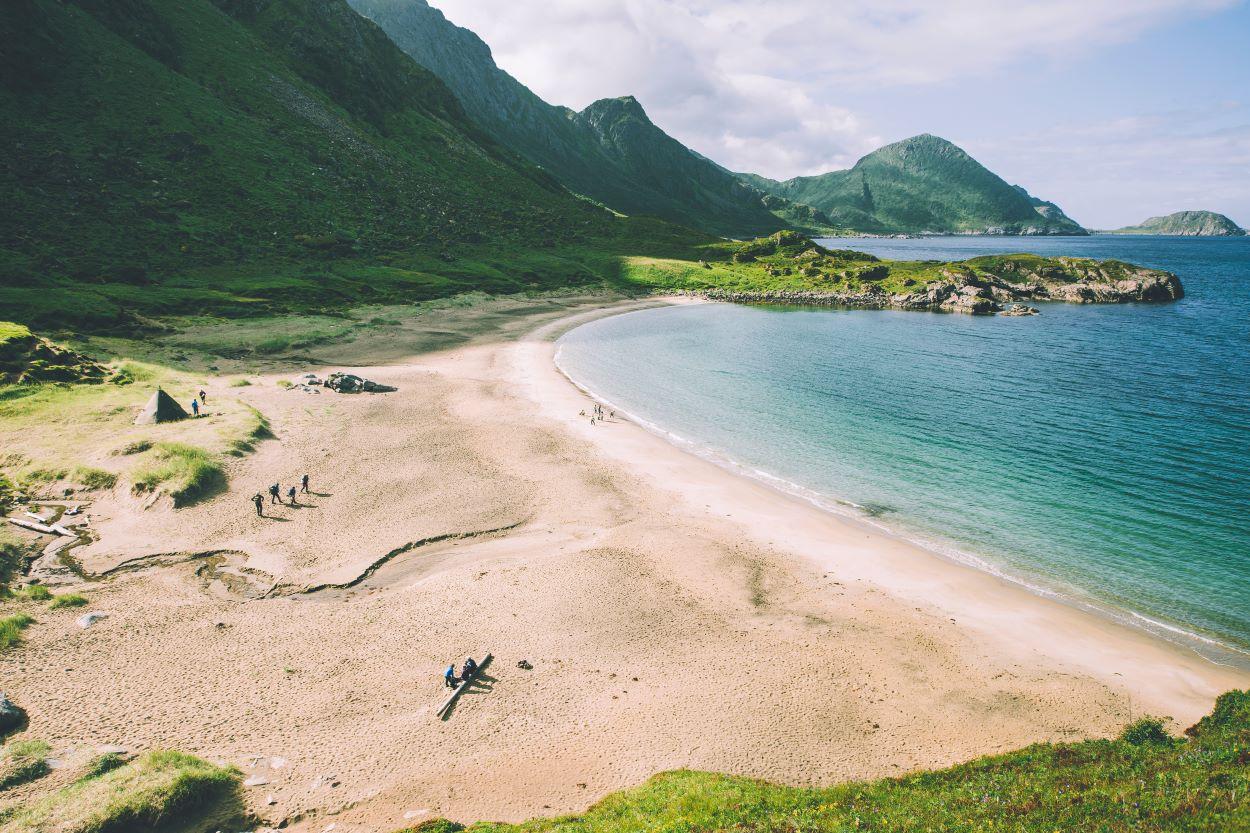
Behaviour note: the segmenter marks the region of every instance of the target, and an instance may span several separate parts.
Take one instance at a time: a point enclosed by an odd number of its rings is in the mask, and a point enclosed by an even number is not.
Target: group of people
[[[207,395],[205,390],[201,389],[198,394],[198,398],[193,398],[191,404],[191,409],[194,417],[198,417],[200,415],[201,405],[206,405],[206,401]]]
[[[281,489],[280,483],[275,482],[268,489],[271,504],[282,504]],[[263,517],[264,498],[261,493],[256,493],[251,499],[255,506],[257,515]],[[297,486],[291,485],[287,491],[288,503],[293,506],[297,505]],[[310,475],[304,474],[300,481],[299,493],[309,493]]]
[[[615,410],[606,412],[601,404],[596,403],[590,417],[590,423],[592,426],[602,422],[609,418],[615,418]],[[586,416],[586,412],[583,410],[578,414],[581,416]]]
[[[459,678],[456,675],[454,664],[449,664],[444,673],[444,677],[445,685],[449,688],[456,688],[460,683],[469,681],[479,668],[476,662],[472,657],[468,657],[465,661],[463,665],[461,674]]]

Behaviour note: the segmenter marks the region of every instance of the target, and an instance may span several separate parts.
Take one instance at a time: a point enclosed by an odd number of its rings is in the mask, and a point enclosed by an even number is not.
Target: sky
[[[580,109],[598,98],[634,95],[659,127],[695,150],[731,169],[782,179],[849,167],[861,156],[886,143],[929,132],[953,141],[1003,178],[1057,204],[1087,228],[1114,228],[1178,210],[1207,209],[1227,214],[1242,226],[1250,226],[1250,0],[943,0],[433,0],[452,22],[473,30],[490,46],[498,64],[549,102]]]

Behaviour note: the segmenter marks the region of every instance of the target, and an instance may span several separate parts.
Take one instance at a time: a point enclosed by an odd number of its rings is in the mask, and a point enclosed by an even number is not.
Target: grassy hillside
[[[603,99],[578,112],[547,103],[495,64],[488,46],[471,31],[456,26],[423,0],[348,0],[356,10],[378,23],[405,52],[447,82],[472,118],[501,143],[538,164],[574,191],[585,194],[619,212],[657,216],[722,236],[752,236],[786,227],[822,231],[830,224],[820,212],[777,197],[765,201],[766,194],[744,184],[724,169],[686,148],[653,124],[634,98]]]
[[[852,169],[778,182],[743,174],[747,182],[784,198],[811,205],[825,213],[836,225],[867,233],[979,232],[1017,234],[1082,234],[1086,233],[1053,204],[1033,198],[1022,189],[1009,185],[958,147],[941,138],[925,134],[884,147],[859,160]]]
[[[1164,216],[1151,217],[1139,224],[1111,231],[1105,233],[1128,234],[1148,234],[1190,236],[1244,236],[1247,232],[1226,216],[1215,212],[1205,211],[1183,211]]]
[[[1236,833],[1250,828],[1250,692],[1236,691],[1220,696],[1213,711],[1179,739],[1168,736],[1157,720],[1141,719],[1115,739],[1038,745],[941,770],[820,789],[790,788],[745,778],[687,771],[664,773],[635,789],[615,793],[578,815],[536,819],[517,825],[478,823],[469,828],[478,833],[633,833],[643,831],[773,831],[911,833],[922,831],[1017,831],[1021,833],[1064,831],[1185,831],[1189,833]],[[245,823],[239,800],[239,773],[175,752],[148,753],[128,765],[116,760],[98,762],[65,788],[0,811],[0,833],[53,830],[69,833],[188,831],[237,829]],[[430,820],[409,831],[455,833],[465,827],[445,820]]]
[[[244,265],[275,258],[315,263],[401,250],[439,256],[451,246],[476,240],[541,249],[607,229],[606,213],[572,197],[550,178],[497,145],[466,117],[455,98],[434,75],[413,63],[378,29],[338,0],[13,0],[0,6],[0,37],[6,45],[0,77],[0,138],[6,150],[0,165],[0,286],[62,278],[143,286],[152,274],[185,273],[207,265]]]

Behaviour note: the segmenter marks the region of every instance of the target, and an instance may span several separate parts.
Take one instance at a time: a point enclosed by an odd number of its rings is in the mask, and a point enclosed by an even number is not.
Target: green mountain
[[[808,206],[793,206],[790,200],[745,185],[736,176],[681,144],[658,128],[632,96],[599,100],[580,112],[548,104],[495,64],[489,47],[474,33],[453,24],[423,0],[348,0],[352,7],[381,26],[399,46],[419,64],[432,70],[452,89],[469,115],[499,142],[543,167],[569,188],[622,213],[652,215],[724,236],[749,236],[788,227],[815,230],[829,227],[828,217]]]
[[[1147,234],[1189,236],[1243,236],[1248,233],[1225,215],[1208,211],[1181,211],[1169,215],[1150,218],[1137,225],[1106,232],[1120,234]]]
[[[569,194],[558,182],[498,144],[470,119],[446,85],[399,50],[379,28],[335,0],[7,0],[0,11],[0,143],[6,149],[0,164],[0,290],[25,291],[31,282],[65,278],[91,283],[145,284],[150,273],[183,273],[206,265],[255,263],[282,257],[317,262],[403,250],[440,256],[466,240],[546,248],[605,231],[615,221],[607,212]]]
[[[825,213],[837,225],[868,233],[1086,234],[1054,204],[1034,198],[1018,186],[1009,185],[951,142],[926,134],[886,146],[862,158],[851,169],[777,182],[753,175],[740,175],[745,182],[786,199],[811,205]]]

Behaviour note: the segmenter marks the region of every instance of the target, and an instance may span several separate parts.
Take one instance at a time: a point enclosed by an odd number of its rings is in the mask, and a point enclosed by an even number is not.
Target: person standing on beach
[[[281,503],[280,498],[280,487],[279,483],[275,483],[268,489],[271,497],[271,503]]]
[[[200,410],[200,404],[198,400],[193,398],[191,405],[194,417],[198,417]]]
[[[255,505],[256,511],[258,516],[263,517],[263,497],[260,493],[256,493],[251,500]]]
[[[310,477],[308,474],[304,474],[301,479],[301,491],[304,493],[309,493],[309,488]]]

